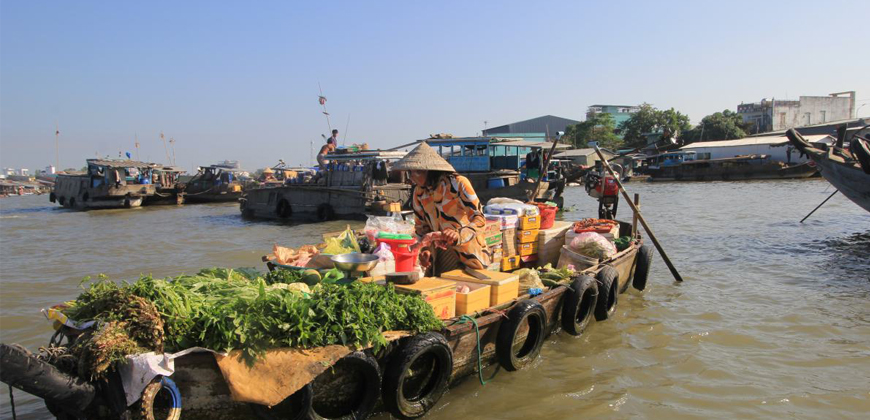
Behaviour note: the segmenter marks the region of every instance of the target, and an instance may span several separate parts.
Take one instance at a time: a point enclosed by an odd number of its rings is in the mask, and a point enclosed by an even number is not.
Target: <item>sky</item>
[[[174,139],[176,164],[188,170],[227,159],[239,160],[244,170],[271,166],[281,159],[292,165],[310,163],[312,143],[317,150],[330,130],[317,98],[321,86],[332,125],[347,144],[367,142],[371,147],[389,148],[442,132],[476,136],[486,126],[490,127],[550,114],[582,121],[589,104],[651,104],[661,109],[674,108],[697,122],[706,115],[765,98],[787,99],[856,90],[860,117],[870,115],[870,58],[859,18],[870,15],[869,1],[565,1],[544,1],[214,2],[0,1],[0,6],[0,167],[40,169],[55,162],[55,125],[59,128],[60,168],[82,168],[87,158],[129,152],[137,158],[134,138],[139,138],[139,159],[164,163],[171,152],[159,138]]]

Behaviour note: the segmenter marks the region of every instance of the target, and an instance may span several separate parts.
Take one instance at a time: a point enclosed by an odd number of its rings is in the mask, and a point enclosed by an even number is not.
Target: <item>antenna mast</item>
[[[169,142],[171,146],[172,150],[172,158],[171,162],[174,167],[176,164],[176,155],[174,146],[175,142],[174,138],[170,138]]]
[[[138,137],[137,134],[134,134],[134,144],[136,151],[136,157],[137,161],[140,161],[139,149],[140,145],[138,141]]]
[[[319,82],[318,81],[318,85],[320,93],[319,98],[319,102],[323,109],[322,113],[325,115],[328,127],[328,129],[331,133],[331,126],[329,118],[329,114],[330,115],[327,111],[325,104],[327,100],[325,96],[323,96],[322,88]]]
[[[56,138],[56,164],[55,173],[59,172],[61,169],[60,170],[59,159],[59,127],[57,121],[56,122],[56,134],[55,132]]]
[[[163,132],[161,130],[160,134],[160,138],[162,139],[168,163],[171,163],[171,159],[170,158],[168,149],[165,137]]]

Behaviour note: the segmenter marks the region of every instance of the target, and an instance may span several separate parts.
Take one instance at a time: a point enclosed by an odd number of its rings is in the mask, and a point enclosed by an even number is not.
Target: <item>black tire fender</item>
[[[571,283],[570,288],[564,295],[561,316],[561,324],[564,331],[573,336],[579,336],[584,332],[594,315],[598,297],[598,290],[597,281],[590,276],[584,275],[578,277]]]
[[[307,415],[307,419],[312,420],[338,419],[343,420],[360,420],[368,418],[372,413],[380,396],[381,386],[381,376],[377,360],[369,354],[362,351],[358,351],[348,355],[341,359],[332,367],[318,377],[319,379],[325,375],[330,375],[333,368],[339,372],[345,369],[352,369],[358,372],[363,380],[362,395],[356,398],[356,407],[340,407],[346,414],[331,416],[323,410],[318,410],[318,397],[322,396],[318,386],[318,378],[312,382],[313,397]],[[327,394],[329,391],[321,391]]]
[[[55,203],[57,198],[54,192],[51,192],[49,197],[49,201],[52,203]]]
[[[292,214],[292,208],[289,202],[285,199],[281,199],[278,203],[276,209],[276,213],[279,218],[289,218]]]
[[[547,314],[542,305],[534,299],[526,299],[513,306],[508,313],[508,319],[501,322],[496,340],[496,353],[499,364],[508,371],[515,371],[528,366],[539,356],[547,330]],[[520,345],[519,349],[515,351],[515,342],[520,329],[528,322],[528,333],[525,340]]]
[[[249,404],[249,405],[256,417],[262,420],[306,420],[312,407],[313,392],[311,384],[308,384],[278,404],[272,407],[256,404]]]
[[[608,319],[615,311],[617,305],[618,299],[619,284],[618,279],[619,274],[616,269],[606,264],[596,275],[596,279],[598,287],[598,297],[594,313],[597,321],[603,321]]]
[[[334,210],[332,206],[326,203],[323,203],[318,206],[317,211],[317,217],[319,221],[326,221],[334,219],[335,215]]]
[[[643,245],[638,252],[636,265],[632,281],[632,286],[636,289],[641,291],[645,289],[652,263],[653,253],[652,248],[647,245]]]
[[[414,419],[425,415],[438,401],[446,391],[453,367],[453,357],[452,352],[444,336],[433,332],[413,336],[406,341],[392,354],[385,371],[382,389],[382,396],[384,405],[393,416],[402,419]],[[412,382],[419,377],[424,378],[424,383],[414,395],[406,395],[405,382]],[[432,370],[428,372],[420,372],[420,363],[427,364],[431,361]]]

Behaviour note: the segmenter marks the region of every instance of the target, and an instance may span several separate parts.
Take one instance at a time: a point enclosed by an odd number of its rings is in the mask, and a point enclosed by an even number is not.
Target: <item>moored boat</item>
[[[241,170],[220,165],[211,165],[198,168],[197,174],[184,184],[184,201],[188,203],[209,202],[233,202],[237,201],[241,198],[245,184],[241,181]]]
[[[712,159],[681,159],[672,164],[652,165],[648,168],[649,181],[726,181],[776,179],[792,179],[809,178],[817,173],[817,169],[812,162],[805,162],[791,165],[781,162],[771,160],[769,155],[746,155],[726,158]],[[678,152],[671,155],[691,154],[691,152]]]
[[[825,150],[814,146],[805,140],[803,136],[794,129],[788,130],[786,134],[793,145],[801,152],[809,156],[815,164],[823,177],[845,196],[865,210],[870,211],[870,154],[868,150],[869,141],[865,138],[868,132],[868,127],[866,126],[853,134],[849,152],[843,149],[846,131],[844,126],[840,131],[836,145]]]
[[[128,160],[96,159],[87,159],[86,174],[59,174],[49,198],[50,202],[56,202],[63,207],[80,210],[106,208],[125,208],[138,207],[146,203],[149,199],[156,200],[173,193],[175,188],[173,179],[177,176],[178,170],[158,164]]]

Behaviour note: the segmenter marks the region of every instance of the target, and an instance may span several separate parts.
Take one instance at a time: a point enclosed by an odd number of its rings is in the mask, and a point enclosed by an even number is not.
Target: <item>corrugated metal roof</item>
[[[577,149],[569,150],[555,154],[556,157],[566,157],[587,156],[595,154],[595,150],[592,148],[586,148],[582,149]],[[614,156],[616,155],[606,150],[601,149],[603,154],[608,155]]]
[[[558,131],[564,131],[567,126],[579,124],[580,121],[549,115],[538,117],[491,128],[483,131],[485,135],[496,134],[501,134],[517,132],[522,133],[549,132],[550,136],[555,136]]]
[[[788,143],[788,137],[784,136],[774,136],[750,137],[734,140],[713,141],[705,142],[696,142],[679,148],[682,150],[713,147],[733,147],[757,145],[776,145]],[[804,137],[808,142],[813,143],[820,142],[826,138],[832,136],[824,135],[810,135]]]
[[[540,142],[525,140],[511,140],[507,141],[493,142],[492,145],[511,146],[527,147],[531,147],[549,149],[552,147],[553,143],[551,142]],[[571,147],[570,145],[566,144],[557,144],[555,149],[567,149]]]

